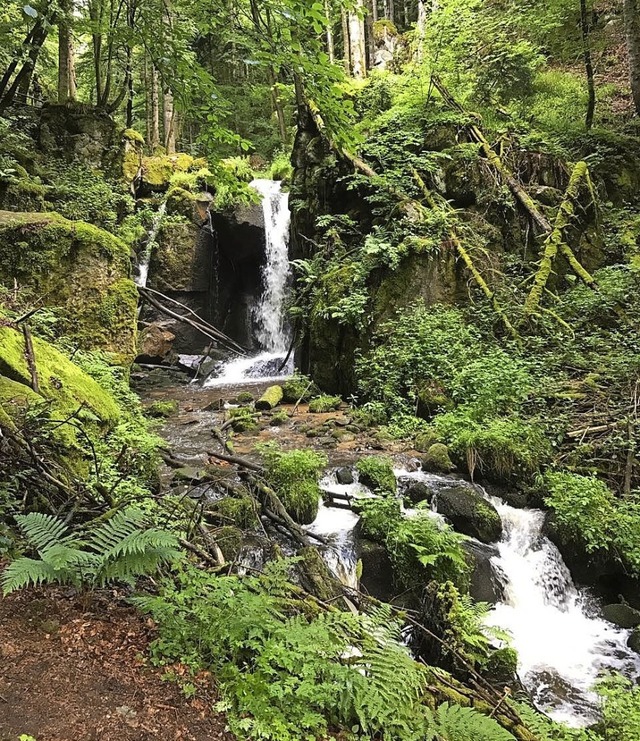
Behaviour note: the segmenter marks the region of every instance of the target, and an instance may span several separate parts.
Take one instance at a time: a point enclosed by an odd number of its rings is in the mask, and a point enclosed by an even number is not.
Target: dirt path
[[[0,741],[18,741],[21,734],[28,734],[40,741],[145,741],[149,739],[192,741],[225,741],[235,738],[225,730],[225,717],[209,710],[216,699],[204,680],[194,700],[185,699],[176,684],[162,680],[163,671],[145,665],[146,648],[153,637],[153,626],[114,593],[102,592],[86,609],[68,589],[26,590],[0,600]],[[184,673],[184,667],[176,666],[176,674]]]

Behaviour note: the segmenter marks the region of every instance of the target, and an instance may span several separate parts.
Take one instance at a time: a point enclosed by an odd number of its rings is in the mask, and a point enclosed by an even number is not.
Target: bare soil
[[[210,676],[202,676],[195,681],[198,689],[194,698],[187,700],[176,683],[163,680],[164,669],[152,668],[146,659],[148,646],[154,635],[153,624],[124,602],[122,593],[105,590],[83,601],[70,589],[30,589],[0,599],[0,741],[18,741],[23,733],[41,741],[143,741],[154,739],[165,741],[230,741],[235,737],[225,730],[226,718],[211,709],[216,697]],[[187,675],[186,668],[178,665],[171,668],[176,676]]]

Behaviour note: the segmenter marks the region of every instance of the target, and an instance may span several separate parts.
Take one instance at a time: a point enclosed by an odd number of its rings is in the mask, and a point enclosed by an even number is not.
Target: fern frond
[[[62,542],[70,543],[74,541],[73,537],[65,534],[68,532],[67,526],[58,518],[51,515],[40,513],[31,513],[26,515],[16,515],[16,520],[20,528],[32,546],[40,553],[55,544]]]
[[[89,546],[93,548],[96,552],[103,554],[116,547],[122,541],[133,533],[140,530],[144,523],[145,515],[139,508],[133,507],[129,507],[116,513],[106,521],[92,531],[89,540]]]
[[[77,583],[77,573],[72,569],[59,569],[46,562],[23,557],[14,561],[6,567],[1,577],[2,591],[5,596],[16,590],[32,585],[36,586],[49,583]]]
[[[472,708],[466,708],[455,704],[443,703],[437,710],[434,716],[437,737],[445,741],[515,741],[514,736],[498,724],[496,720],[480,713]]]

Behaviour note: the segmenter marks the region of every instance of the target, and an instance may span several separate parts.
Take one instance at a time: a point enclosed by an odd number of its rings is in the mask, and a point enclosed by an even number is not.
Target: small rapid
[[[504,599],[494,605],[486,620],[487,626],[501,629],[509,635],[509,643],[518,653],[520,678],[537,706],[554,719],[575,727],[588,725],[598,718],[599,699],[593,688],[601,674],[613,670],[632,678],[640,676],[640,657],[627,647],[630,631],[618,628],[601,617],[599,604],[586,592],[576,587],[558,549],[543,533],[545,512],[535,509],[515,509],[497,497],[487,495],[481,488],[457,478],[396,468],[399,494],[410,482],[426,483],[436,502],[439,489],[457,485],[472,487],[496,507],[503,523],[503,538],[493,546],[498,552],[491,560],[504,586]],[[351,587],[356,587],[357,544],[355,534],[359,517],[349,510],[328,506],[321,502],[318,516],[308,530],[330,537],[330,545],[321,549],[327,565],[342,582]],[[319,482],[323,492],[352,497],[373,496],[357,479],[349,485],[337,484],[334,472],[330,472]],[[403,509],[405,517],[428,515],[444,523],[442,516],[430,509]]]
[[[263,291],[252,312],[256,338],[261,348],[258,353],[249,357],[234,358],[227,362],[213,375],[206,380],[205,386],[219,386],[238,385],[255,381],[277,380],[290,375],[293,371],[293,358],[288,356],[288,350],[291,339],[291,331],[287,321],[286,302],[291,275],[288,252],[290,217],[288,205],[288,193],[282,191],[280,181],[257,179],[249,183],[261,196],[265,230],[265,262],[262,268]]]
[[[135,284],[141,288],[145,288],[147,284],[151,257],[153,252],[153,249],[156,244],[156,239],[166,212],[167,203],[164,200],[160,205],[153,220],[144,249],[140,256],[137,268],[137,273],[134,278]]]

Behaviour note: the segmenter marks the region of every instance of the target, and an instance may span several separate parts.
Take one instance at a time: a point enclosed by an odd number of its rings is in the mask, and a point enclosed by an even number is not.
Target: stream
[[[544,512],[534,509],[516,509],[476,487],[496,508],[504,524],[502,540],[494,545],[493,566],[503,584],[503,599],[491,609],[486,625],[498,627],[510,634],[510,643],[518,652],[520,678],[538,707],[556,719],[575,726],[587,725],[597,719],[598,699],[591,688],[602,670],[614,669],[630,677],[640,676],[640,657],[626,646],[629,633],[602,619],[598,602],[575,585],[558,549],[543,535]],[[292,336],[286,317],[287,291],[291,281],[288,253],[289,218],[288,197],[277,181],[255,180],[251,185],[261,194],[266,234],[262,297],[255,306],[253,319],[260,350],[251,357],[233,358],[219,367],[202,385],[165,388],[159,393],[178,400],[181,411],[177,419],[167,423],[164,433],[176,453],[201,465],[205,460],[202,442],[208,435],[212,424],[219,424],[221,407],[247,387],[253,392],[293,372],[293,360],[286,358]],[[357,533],[358,516],[349,509],[329,507],[321,500],[317,518],[307,529],[330,538],[330,545],[320,548],[328,566],[343,583],[356,589],[358,552]],[[374,496],[354,477],[354,484],[338,484],[335,466],[353,463],[366,447],[356,442],[349,448],[338,445],[330,454],[331,467],[319,484],[325,492],[354,496]],[[289,447],[308,447],[311,443],[304,435],[303,418],[292,419],[287,428],[271,427],[250,438],[239,440],[249,451],[255,442],[278,438]],[[399,498],[407,480],[421,481],[437,496],[438,488],[452,484],[474,486],[457,477],[422,473],[415,465],[396,468]],[[404,516],[431,516],[443,523],[443,518],[435,512],[404,509]],[[244,566],[259,567],[257,555],[247,550]],[[140,282],[146,278],[149,256],[140,269]],[[163,215],[160,211],[154,225],[156,232]]]

